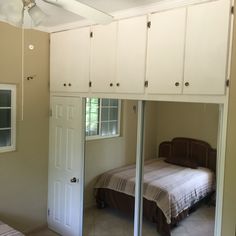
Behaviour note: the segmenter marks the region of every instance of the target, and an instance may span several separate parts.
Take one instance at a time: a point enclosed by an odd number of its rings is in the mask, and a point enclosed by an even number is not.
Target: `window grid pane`
[[[5,107],[3,108],[10,107],[11,107],[11,90],[0,90],[0,107]]]
[[[87,98],[86,101],[86,134],[87,136],[91,136],[98,135],[99,133],[99,101],[100,103],[99,99],[93,98]]]
[[[11,126],[11,110],[9,109],[0,109],[0,128],[10,128]]]
[[[11,129],[7,129],[9,130],[0,130],[0,147],[4,147],[11,146]]]
[[[86,101],[86,135],[89,136],[113,136],[118,134],[119,120],[119,103],[117,99],[105,99],[87,98]]]

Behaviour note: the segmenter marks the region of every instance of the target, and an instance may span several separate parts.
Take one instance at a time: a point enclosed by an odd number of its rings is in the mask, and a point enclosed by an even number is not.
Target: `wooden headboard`
[[[179,137],[175,137],[172,141],[168,141],[162,142],[159,146],[159,157],[163,157],[170,158],[180,157],[186,159],[192,160],[197,162],[198,166],[205,167],[210,169],[215,172],[216,170],[216,149],[211,148],[211,146],[206,142],[200,140],[188,138]]]

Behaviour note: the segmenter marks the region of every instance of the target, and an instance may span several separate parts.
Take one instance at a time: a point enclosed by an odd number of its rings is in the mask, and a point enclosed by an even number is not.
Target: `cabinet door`
[[[147,16],[143,16],[119,21],[118,26],[117,66],[116,79],[116,91],[122,93],[144,93],[144,87],[146,60],[147,31]]]
[[[117,43],[117,22],[114,22],[108,25],[100,25],[94,26],[92,30],[93,34],[91,45],[91,75],[90,77],[92,84],[91,92],[114,92],[115,78],[116,52]]]
[[[188,83],[184,88],[184,94],[225,94],[225,86],[227,66],[227,55],[229,28],[230,4],[230,0],[219,0],[208,3],[193,6],[188,8],[187,28],[186,45],[185,70],[185,84]]]
[[[184,46],[185,40],[186,18],[186,8],[180,8],[182,9],[172,10],[154,14],[151,15],[151,26],[149,34],[148,46],[147,77],[149,84],[147,91],[150,94],[178,94],[182,92],[183,73],[184,61]]]
[[[88,27],[57,33],[52,34],[51,39],[51,87],[51,91],[58,92],[87,92],[89,88],[89,72],[90,50],[90,28]]]

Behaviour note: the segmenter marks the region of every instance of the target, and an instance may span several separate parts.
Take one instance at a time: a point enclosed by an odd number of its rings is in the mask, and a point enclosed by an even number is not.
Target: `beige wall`
[[[24,121],[21,120],[21,88],[20,84],[21,80],[21,30],[2,23],[0,23],[0,83],[9,83],[17,85],[17,151],[0,154],[0,219],[8,223],[24,232],[46,224],[47,194],[48,142],[48,120],[49,98],[48,84],[49,80],[49,36],[45,33],[29,30],[25,31],[25,76],[36,75],[35,79],[30,81],[24,80],[25,89],[24,96]],[[35,44],[35,50],[31,51],[27,48],[29,44]]]
[[[85,206],[88,207],[95,204],[95,201],[93,195],[93,187],[96,181],[98,175],[108,170],[128,164],[134,163],[136,156],[136,137],[137,115],[134,108],[138,104],[134,101],[122,101],[121,124],[121,136],[116,138],[103,139],[90,141],[87,141],[86,147],[85,164]]]
[[[236,20],[234,26],[234,31],[233,50],[231,72],[231,81],[230,88],[229,107],[228,126],[227,137],[226,160],[225,167],[225,177],[224,188],[223,211],[223,215],[222,236],[235,236],[236,230],[236,202],[235,204],[236,196]]]
[[[148,101],[145,105],[145,116],[144,135],[144,155],[145,159],[149,159],[157,157],[156,152],[157,154],[157,122],[158,124],[157,115],[157,102],[152,102]]]
[[[216,148],[217,144],[218,122],[219,118],[219,114],[218,105],[210,104],[181,103],[169,102],[157,102],[157,146],[163,141],[170,140],[175,137],[186,137],[199,139],[208,142],[212,147]]]

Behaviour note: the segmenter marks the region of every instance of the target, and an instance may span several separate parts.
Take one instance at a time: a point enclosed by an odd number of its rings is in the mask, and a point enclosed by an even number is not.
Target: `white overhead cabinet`
[[[147,90],[147,94],[181,94],[204,95],[223,95],[225,92],[225,86],[227,78],[227,61],[228,55],[230,12],[230,0],[218,0],[185,8],[163,12],[151,15],[151,27],[149,33],[147,71],[147,80],[149,84]]]
[[[110,25],[101,26],[101,25],[92,27],[93,34],[91,40],[91,73],[90,77],[91,85],[91,91],[101,93],[144,93],[145,68],[146,58],[147,18],[146,16],[142,16],[111,23]]]
[[[91,65],[90,70],[91,92],[97,92],[110,93],[114,92],[115,86],[115,80],[116,58],[117,36],[117,22],[114,22],[108,25],[98,25],[92,27],[91,48]]]
[[[147,78],[148,84],[147,93],[152,94],[178,94],[182,93],[183,72],[184,64],[184,52],[185,36],[186,14],[186,8],[174,10],[153,14],[152,14],[150,19],[151,23],[149,32],[147,64]]]
[[[116,81],[116,92],[121,93],[144,93],[144,84],[146,69],[146,58],[147,36],[147,16],[140,16],[142,17],[137,17],[118,21],[118,30],[117,53]]]
[[[225,87],[227,76],[227,65],[229,36],[230,8],[231,1],[227,0],[219,0],[208,3],[197,5],[188,8],[187,28],[186,35],[185,69],[184,74],[185,81],[184,92],[186,94],[225,94]]]
[[[90,27],[85,27],[83,28],[57,33],[51,35],[50,65],[50,78],[50,90],[53,92],[89,92],[89,73],[90,51]]]
[[[115,21],[107,25],[98,25],[52,34],[51,39],[51,92],[69,92],[100,93],[141,95],[160,94],[218,95],[225,94],[227,75],[227,65],[229,41],[231,0],[218,0],[160,12],[150,15],[150,30],[147,26],[147,15]]]

